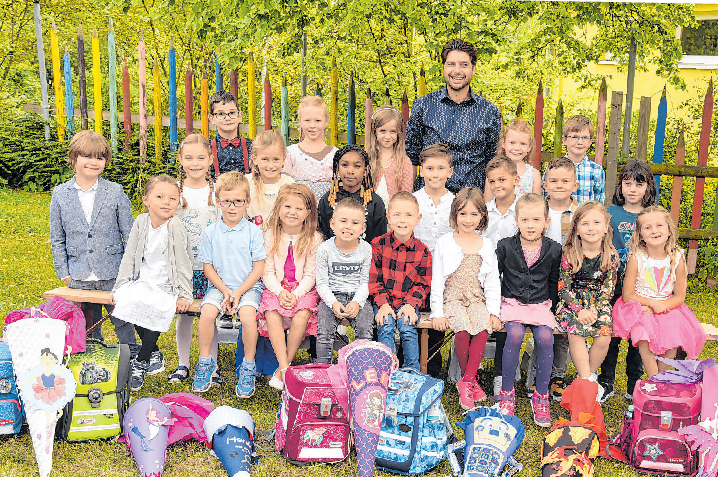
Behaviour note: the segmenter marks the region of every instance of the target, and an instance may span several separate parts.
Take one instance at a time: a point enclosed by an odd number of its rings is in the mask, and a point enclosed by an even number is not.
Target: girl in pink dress
[[[682,347],[690,360],[699,357],[706,340],[706,335],[699,321],[685,304],[687,281],[686,263],[681,250],[676,243],[677,235],[676,226],[669,214],[662,206],[652,206],[643,210],[637,217],[635,230],[630,242],[630,254],[626,268],[622,297],[618,299],[613,309],[613,330],[616,336],[630,339],[639,349],[646,372],[649,377],[668,369],[670,365],[657,361],[656,356],[674,359],[678,346]]]
[[[314,193],[304,184],[285,184],[280,189],[269,222],[269,227],[265,234],[265,245],[267,252],[262,280],[265,286],[257,315],[259,335],[269,337],[276,355],[279,367],[270,380],[269,385],[282,391],[284,372],[291,362],[304,338],[308,335],[317,336],[317,308],[319,296],[315,288],[316,251],[323,238],[317,230],[317,207]],[[285,342],[285,332],[288,328],[289,333]]]

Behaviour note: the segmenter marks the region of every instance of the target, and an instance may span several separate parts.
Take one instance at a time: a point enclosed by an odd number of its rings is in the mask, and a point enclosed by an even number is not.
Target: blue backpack
[[[7,342],[4,340],[0,339],[0,434],[14,434],[19,433],[25,417],[23,405],[20,400],[16,384],[10,351]]]
[[[456,425],[464,429],[466,445],[464,453],[464,477],[485,477],[510,476],[521,470],[523,466],[512,457],[514,453],[520,446],[524,436],[525,428],[519,417],[502,415],[496,408],[480,407],[476,410],[468,412],[465,421]],[[509,469],[504,473],[504,468],[508,463]]]
[[[392,373],[389,384],[384,418],[382,424],[375,460],[377,467],[391,472],[405,474],[421,474],[438,465],[446,457],[447,439],[453,433],[441,401],[445,382],[404,367]]]

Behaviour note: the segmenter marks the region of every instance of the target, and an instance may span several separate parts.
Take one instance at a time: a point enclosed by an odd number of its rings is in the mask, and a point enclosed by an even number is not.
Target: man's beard
[[[450,82],[447,82],[447,87],[454,91],[460,91],[470,85],[471,79],[472,78],[467,78],[464,83],[462,83],[460,87],[455,87],[450,84]]]

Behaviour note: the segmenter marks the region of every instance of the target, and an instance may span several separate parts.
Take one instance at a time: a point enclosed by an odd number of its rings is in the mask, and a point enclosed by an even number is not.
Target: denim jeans
[[[419,350],[418,333],[416,324],[412,325],[408,323],[404,323],[404,315],[397,316],[398,320],[396,320],[390,316],[385,320],[383,325],[378,325],[378,335],[379,341],[389,347],[392,352],[396,354],[396,349],[394,339],[394,331],[398,328],[400,335],[404,358],[404,367],[411,368],[420,371],[419,360]],[[374,305],[374,314],[377,314],[379,308]],[[398,315],[398,310],[393,311]]]
[[[334,335],[337,326],[341,320],[335,316],[331,308],[321,301],[318,306],[318,330],[316,344],[317,362],[321,364],[332,364],[333,350]],[[372,307],[371,303],[367,301],[362,307],[355,318],[348,321],[354,330],[356,339],[372,339],[373,320]],[[346,306],[353,298],[353,294],[343,293],[334,293],[335,297],[342,305]]]

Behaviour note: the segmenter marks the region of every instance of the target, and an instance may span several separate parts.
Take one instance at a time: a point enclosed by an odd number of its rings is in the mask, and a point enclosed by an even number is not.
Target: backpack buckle
[[[670,411],[661,411],[660,418],[660,428],[664,430],[670,430],[672,421],[672,412]]]
[[[332,402],[331,398],[327,397],[325,397],[321,399],[320,404],[320,417],[330,417],[331,414]]]

